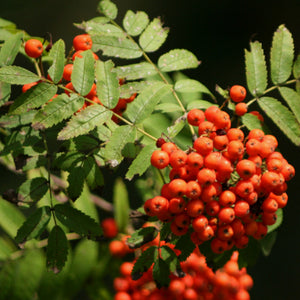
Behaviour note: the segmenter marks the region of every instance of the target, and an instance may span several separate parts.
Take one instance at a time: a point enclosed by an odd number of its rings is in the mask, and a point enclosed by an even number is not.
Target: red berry
[[[246,96],[246,90],[243,86],[239,85],[235,85],[231,87],[229,92],[231,100],[235,102],[240,102],[244,100]]]
[[[42,42],[36,39],[29,39],[25,44],[25,51],[28,56],[33,58],[37,58],[41,56],[44,49],[43,46]]]
[[[86,50],[91,49],[92,45],[92,40],[90,36],[91,35],[86,34],[82,34],[74,37],[73,42],[73,46],[75,50],[75,51],[82,50]]]

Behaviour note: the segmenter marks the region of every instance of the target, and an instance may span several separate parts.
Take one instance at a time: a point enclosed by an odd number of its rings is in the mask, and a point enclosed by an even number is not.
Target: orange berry
[[[189,201],[186,206],[186,212],[190,217],[195,218],[202,214],[205,206],[203,201],[199,199],[194,199],[190,201]]]
[[[81,34],[76,36],[75,36],[73,40],[73,46],[75,50],[75,51],[82,50],[87,50],[92,48],[92,40],[89,34]]]
[[[247,92],[246,94],[246,90],[243,86],[239,85],[235,85],[231,87],[229,91],[230,98],[235,102],[241,102],[245,99]]]
[[[216,172],[212,169],[204,168],[200,170],[197,175],[197,179],[199,184],[204,187],[205,186],[207,186],[213,183],[216,179]]]
[[[37,58],[41,56],[44,49],[43,46],[42,42],[36,39],[30,39],[26,41],[25,46],[25,51],[28,56],[33,58]]]
[[[104,237],[110,238],[114,238],[118,233],[118,228],[116,222],[114,218],[105,218],[101,223],[101,225],[103,232]]]
[[[205,120],[205,116],[203,111],[199,109],[193,109],[189,111],[187,115],[187,120],[189,124],[195,126],[199,126],[199,124]]]
[[[174,168],[179,168],[184,166],[187,160],[187,154],[182,150],[179,149],[174,151],[170,154],[170,158],[169,161],[170,165]]]
[[[158,169],[162,169],[169,165],[169,156],[167,152],[158,149],[153,152],[151,156],[151,163],[154,167]]]
[[[213,142],[210,138],[203,136],[202,136],[198,138],[194,141],[193,147],[198,153],[204,156],[212,152],[213,148]]]
[[[238,162],[236,166],[236,170],[240,177],[244,179],[247,179],[253,176],[256,172],[256,165],[252,161],[247,159],[243,159]]]
[[[180,179],[173,179],[169,184],[168,186],[170,193],[172,196],[173,197],[180,197],[186,194],[187,184],[184,180]]]
[[[235,107],[235,114],[238,116],[242,116],[246,114],[248,109],[248,107],[246,103],[242,102],[240,103],[238,103]]]

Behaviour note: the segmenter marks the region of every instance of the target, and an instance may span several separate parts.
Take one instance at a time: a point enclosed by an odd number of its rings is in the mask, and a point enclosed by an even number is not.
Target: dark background
[[[285,24],[292,33],[295,41],[295,53],[299,54],[300,40],[300,0],[282,1],[263,1],[259,0],[245,1],[212,1],[190,0],[181,1],[161,0],[119,0],[115,1],[119,8],[119,24],[127,10],[143,10],[152,18],[160,16],[166,26],[170,28],[170,34],[160,53],[161,54],[175,48],[184,48],[193,52],[203,62],[198,69],[187,72],[189,76],[202,82],[213,91],[216,83],[224,88],[234,84],[245,84],[244,65],[244,49],[248,47],[250,40],[256,39],[262,42],[267,59],[272,39],[272,34],[280,24]],[[284,211],[284,221],[278,232],[277,240],[273,250],[269,257],[261,257],[256,266],[249,270],[254,279],[254,286],[251,292],[252,299],[256,300],[265,299],[277,300],[299,299],[300,291],[300,244],[299,240],[300,220],[300,208],[298,192],[299,177],[297,175],[289,184],[288,194],[289,202]],[[71,24],[97,16],[96,9],[99,0],[74,1],[58,0],[29,1],[19,0],[2,1],[0,3],[0,16],[16,23],[19,28],[23,29],[33,36],[43,36],[48,32],[52,33],[54,41],[60,38],[64,39],[69,48],[74,36],[81,32]],[[296,171],[300,170],[299,148],[295,146],[287,139],[268,120],[266,121],[278,138],[281,152],[295,166]]]

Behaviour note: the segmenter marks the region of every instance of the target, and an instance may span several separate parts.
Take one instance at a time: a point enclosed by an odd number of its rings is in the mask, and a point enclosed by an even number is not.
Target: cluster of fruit
[[[187,120],[189,124],[198,128],[198,136],[193,142],[193,146],[186,151],[181,150],[172,142],[167,142],[161,137],[157,142],[158,149],[153,152],[151,158],[151,164],[158,169],[168,169],[170,182],[163,184],[160,195],[147,200],[144,205],[144,209],[147,215],[152,217],[156,216],[161,222],[170,222],[171,231],[176,235],[183,235],[188,233],[192,226],[191,240],[198,245],[209,240],[212,250],[216,253],[220,253],[233,247],[242,248],[246,247],[249,241],[249,236],[259,239],[263,238],[268,232],[268,226],[276,222],[278,208],[282,208],[286,205],[288,198],[286,193],[287,183],[295,174],[294,168],[276,149],[278,145],[277,140],[273,135],[265,134],[261,129],[252,129],[246,136],[240,128],[231,127],[230,115],[216,106],[211,106],[205,110],[193,109],[187,113]]]
[[[89,34],[81,34],[74,37],[73,42],[73,49],[71,57],[67,58],[65,66],[63,71],[62,80],[64,80],[64,84],[65,92],[69,94],[76,91],[72,84],[71,79],[73,68],[73,63],[76,57],[82,58],[82,52],[88,50],[92,51],[91,49],[93,44],[91,38]],[[32,58],[40,58],[44,51],[44,47],[42,42],[36,39],[31,39],[26,42],[24,48],[27,55]],[[90,91],[87,95],[83,95],[86,100],[83,106],[79,111],[83,110],[88,106],[96,103],[102,105],[101,101],[97,96],[96,85],[94,82]],[[116,106],[111,110],[117,115],[121,116],[126,109],[128,103],[132,102],[135,98],[137,94],[133,94],[128,98],[120,98]],[[22,88],[23,93],[40,82],[32,82],[34,83],[25,84]],[[119,122],[119,118],[114,114],[112,118],[115,122]],[[93,52],[92,52],[95,60],[99,60],[99,57]],[[123,79],[119,79],[119,83],[120,85],[124,84],[125,80]],[[48,79],[51,80],[50,76],[46,75]],[[57,96],[56,94],[50,101]]]
[[[153,280],[151,268],[146,272],[137,280],[132,280],[131,275],[134,264],[134,262],[123,262],[120,267],[120,276],[114,279],[114,288],[116,292],[114,300],[140,300],[144,299],[155,300],[173,299],[178,300],[195,300],[199,299],[208,300],[216,300],[220,299],[225,300],[246,300],[250,299],[249,291],[253,285],[253,281],[251,277],[247,272],[245,268],[239,269],[237,261],[239,252],[235,251],[228,262],[220,269],[214,272],[211,268],[207,266],[205,257],[196,249],[188,258],[185,262],[181,263],[182,270],[185,274],[184,278],[171,275],[170,285],[165,288],[158,289]]]

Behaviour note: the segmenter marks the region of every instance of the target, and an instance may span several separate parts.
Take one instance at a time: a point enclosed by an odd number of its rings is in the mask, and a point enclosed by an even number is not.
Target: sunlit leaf
[[[115,73],[116,71],[118,78],[123,78],[129,80],[134,80],[148,77],[153,75],[157,73],[157,72],[153,65],[147,62],[140,62],[142,63],[130,64],[132,65],[119,66],[115,68]]]
[[[16,98],[14,102],[11,106],[9,112],[13,114],[21,114],[26,112],[30,109],[36,108],[39,107],[44,104],[49,100],[56,94],[57,90],[57,86],[47,83],[45,83],[41,82],[20,95],[20,96]]]
[[[11,84],[22,85],[38,81],[40,78],[39,76],[28,70],[18,66],[5,66],[1,68],[0,69],[0,81],[3,82]]]
[[[65,59],[65,45],[64,41],[61,39],[54,43],[49,53],[49,55],[53,60],[53,62],[51,66],[48,71],[48,73],[51,79],[54,83],[58,83],[62,78],[63,74]]]
[[[127,33],[132,36],[136,36],[142,33],[142,32],[146,27],[148,25],[149,21],[148,15],[144,12],[143,11],[139,11],[136,13],[130,10],[128,10],[125,15],[124,19],[123,20],[123,26]]]
[[[115,19],[117,16],[118,10],[116,5],[112,2],[108,0],[103,0],[99,2],[98,7],[98,11],[110,19]]]
[[[160,19],[156,18],[146,27],[146,28],[139,38],[139,43],[142,48],[145,52],[153,52],[159,49],[165,41],[168,35],[169,29],[162,26],[162,23]]]
[[[4,44],[2,45],[0,53],[0,67],[5,66],[11,65],[14,61],[19,51],[21,46],[23,33],[22,34],[21,32],[11,36],[12,37],[7,40],[6,40]]]
[[[288,105],[291,110],[294,114],[296,118],[300,125],[300,95],[294,90],[290,88],[286,87],[281,87],[280,86],[279,91],[281,95]]]
[[[196,68],[198,67],[200,63],[195,55],[191,52],[187,50],[183,49],[174,49],[163,55],[159,57],[158,62],[158,66],[161,71],[166,72],[187,69],[192,68]]]
[[[83,96],[87,95],[90,91],[94,82],[94,65],[95,61],[92,53],[90,49],[85,51],[81,53],[82,58],[80,57],[76,57],[74,62],[73,65],[73,70],[71,76],[71,81],[76,91],[82,95]]]
[[[84,102],[84,98],[79,96],[75,94],[70,94],[70,97],[66,94],[61,94],[55,98],[40,110],[36,114],[32,121],[33,125],[32,123],[33,128],[37,129],[41,129],[50,127],[70,117],[78,110],[83,106]]]
[[[103,51],[103,55],[123,58],[128,59],[138,58],[142,56],[142,52],[139,48],[137,44],[130,40],[126,38],[121,38],[113,36],[108,36],[98,35],[94,34],[96,35],[92,35],[93,46],[92,48],[94,52],[101,50]]]
[[[288,108],[281,104],[277,99],[269,97],[261,97],[258,103],[261,108],[272,120],[282,131],[295,145],[300,145],[300,127],[295,117]]]
[[[110,118],[112,114],[111,112],[100,105],[92,105],[73,116],[72,118],[68,123],[58,135],[58,139],[63,140],[72,138],[89,132],[97,126],[103,124],[106,120]]]
[[[110,165],[115,166],[119,164],[122,161],[123,157],[121,152],[125,145],[130,142],[134,142],[136,135],[136,131],[135,127],[127,125],[122,125],[124,126],[119,126],[112,134],[112,135],[105,148],[103,154],[105,159]]]
[[[248,88],[250,92],[253,96],[260,96],[265,90],[267,86],[267,72],[265,58],[261,43],[257,42],[251,42],[250,45],[250,51],[245,50],[246,75]]]
[[[112,72],[114,65],[114,63],[110,60],[104,62],[100,61],[97,61],[96,66],[97,91],[97,95],[103,105],[109,108],[113,108],[117,105],[119,98],[119,86],[118,79],[116,73]]]
[[[157,82],[151,86],[144,89],[133,102],[130,103],[127,107],[126,113],[130,121],[136,124],[143,122],[152,112],[157,104],[161,101],[166,94],[170,93],[170,87],[162,82]]]
[[[273,38],[271,51],[270,55],[271,69],[271,79],[274,84],[279,84],[284,82],[290,77],[292,70],[293,61],[294,55],[294,44],[292,36],[288,29],[284,25],[280,25],[274,34]]]

